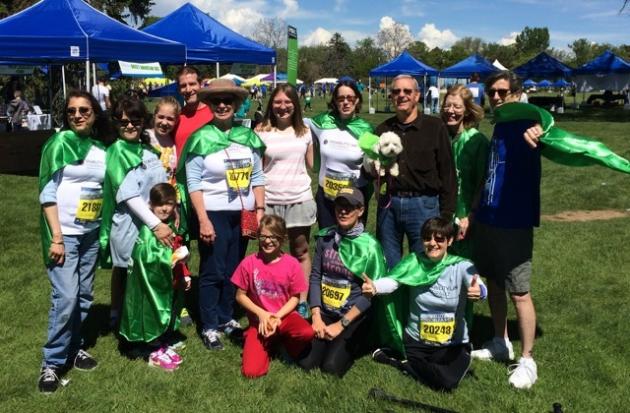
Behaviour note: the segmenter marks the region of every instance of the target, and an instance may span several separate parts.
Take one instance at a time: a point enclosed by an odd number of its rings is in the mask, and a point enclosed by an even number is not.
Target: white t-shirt
[[[435,86],[430,86],[428,89],[428,93],[431,99],[438,99],[439,97],[439,91],[437,87]]]
[[[322,188],[326,197],[330,199],[334,199],[339,189],[349,186],[363,186],[364,182],[359,182],[360,173],[363,160],[363,153],[358,145],[358,141],[348,130],[332,129],[318,129],[309,119],[305,119],[313,134],[314,138],[318,140],[320,156],[320,168],[318,182]]]
[[[310,130],[300,137],[296,136],[293,128],[289,127],[283,131],[275,130],[266,132],[262,131],[257,133],[266,146],[264,155],[265,193],[266,204],[273,205],[286,205],[309,201],[313,199],[311,188],[311,180],[307,172],[305,157],[308,148],[312,143],[312,138]]]
[[[93,144],[83,161],[77,164],[67,165],[52,178],[58,182],[57,193],[57,209],[63,235],[79,235],[87,233],[100,226],[103,195],[102,186],[105,174],[105,151]]]
[[[106,97],[109,97],[110,92],[108,88],[104,85],[99,83],[99,84],[94,85],[92,88],[92,94],[97,100],[103,111],[107,110],[106,99]]]
[[[242,210],[239,192],[245,209],[253,210],[255,206],[255,198],[250,184],[254,165],[254,158],[251,148],[233,142],[226,150],[229,156],[229,161],[225,151],[221,150],[206,156],[203,161],[204,167],[201,178],[201,185],[206,211],[219,211]]]

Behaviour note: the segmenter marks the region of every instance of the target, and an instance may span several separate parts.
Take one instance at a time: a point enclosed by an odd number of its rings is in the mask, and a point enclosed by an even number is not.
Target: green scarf
[[[337,117],[330,112],[325,112],[312,118],[311,120],[314,125],[320,129],[325,130],[337,129],[344,130],[348,130],[354,138],[358,140],[364,132],[372,132],[375,130],[368,122],[357,116],[355,116],[348,120],[343,120]],[[318,172],[320,168],[321,161],[318,148],[316,147],[314,165],[314,170]]]
[[[54,174],[66,166],[84,160],[93,145],[105,150],[104,146],[101,142],[88,137],[81,137],[71,130],[64,130],[53,135],[45,144],[42,149],[39,172],[39,191],[40,193],[51,179]],[[48,256],[52,238],[52,233],[42,209],[40,217],[40,229],[44,262],[47,266],[53,263]]]
[[[465,260],[457,255],[448,255],[439,262],[434,262],[428,259],[424,254],[413,253],[408,255],[395,266],[386,277],[391,278],[402,284],[394,293],[377,297],[379,298],[373,301],[375,308],[375,324],[379,329],[380,341],[381,345],[385,345],[404,355],[403,334],[409,312],[409,291],[407,287],[430,286],[434,284],[446,268]]]
[[[370,233],[364,232],[355,237],[342,237],[339,243],[339,256],[345,267],[357,277],[363,280],[363,273],[373,278],[380,276],[386,272],[385,260],[380,243]],[[321,237],[335,234],[335,226],[321,229],[316,236]]]
[[[233,126],[227,133],[217,128],[214,124],[210,123],[202,127],[193,133],[188,139],[179,157],[178,165],[176,174],[177,188],[181,201],[180,209],[181,215],[181,224],[185,225],[189,219],[193,219],[189,195],[187,188],[186,173],[185,165],[188,158],[192,156],[206,156],[228,148],[233,142],[248,147],[255,151],[264,152],[265,146],[262,140],[251,129],[240,126]]]
[[[598,164],[621,172],[630,173],[630,161],[612,152],[606,145],[591,138],[574,134],[554,126],[554,120],[551,114],[545,110],[531,104],[519,103],[509,103],[500,106],[494,110],[494,122],[499,123],[520,120],[531,120],[540,124],[544,132],[540,140],[543,144],[541,154],[554,162],[569,166],[586,166]]]
[[[141,164],[143,156],[143,150],[146,149],[155,152],[159,157],[159,152],[150,145],[139,142],[130,142],[123,139],[119,139],[108,148],[106,155],[106,172],[103,190],[103,195],[102,222],[99,236],[101,259],[101,267],[110,269],[111,265],[109,242],[112,220],[116,207],[116,195],[122,183],[128,172]]]
[[[126,280],[124,302],[120,322],[120,334],[129,341],[136,342],[150,342],[165,333],[169,326],[173,323],[173,328],[177,328],[179,312],[172,309],[182,306],[178,299],[174,301],[174,297],[177,293],[174,289],[171,261],[172,257],[172,250],[158,241],[148,226],[142,225],[132,253],[133,263],[129,270]]]

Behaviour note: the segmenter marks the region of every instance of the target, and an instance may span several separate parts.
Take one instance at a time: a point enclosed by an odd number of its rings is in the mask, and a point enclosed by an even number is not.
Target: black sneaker
[[[79,370],[88,371],[92,370],[96,368],[98,364],[97,362],[90,354],[83,350],[79,350],[74,360],[74,367]]]
[[[42,368],[39,379],[38,384],[39,391],[43,393],[49,394],[55,392],[58,388],[60,384],[60,380],[58,374],[59,373],[57,368],[51,366]]]
[[[227,336],[233,338],[242,338],[244,331],[242,327],[238,321],[232,319],[226,323],[219,325],[218,331],[223,333]]]
[[[224,346],[220,340],[220,335],[218,331],[210,329],[203,332],[202,337],[203,343],[207,349],[212,350],[223,350]]]

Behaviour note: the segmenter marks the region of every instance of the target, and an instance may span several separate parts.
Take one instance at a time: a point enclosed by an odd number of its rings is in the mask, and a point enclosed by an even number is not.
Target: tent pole
[[[95,85],[97,84],[97,80],[96,65],[95,63],[92,63],[92,77],[93,81],[92,84]]]
[[[65,69],[65,65],[62,64],[61,70],[62,68],[62,84],[64,100],[66,99],[66,86]]]
[[[273,69],[273,84],[274,90],[277,85],[277,65],[274,64]]]
[[[216,78],[219,78],[220,76],[220,63],[218,62],[216,62]]]
[[[372,109],[372,102],[371,85],[371,78],[369,75],[368,80],[368,104],[369,110]]]
[[[52,116],[53,110],[53,103],[52,82],[52,67],[53,67],[50,63],[48,66],[47,64],[48,70],[48,88],[49,104],[49,108],[51,116]]]
[[[90,63],[88,59],[86,62],[86,80],[85,82],[86,86],[86,90],[89,94],[90,92]]]

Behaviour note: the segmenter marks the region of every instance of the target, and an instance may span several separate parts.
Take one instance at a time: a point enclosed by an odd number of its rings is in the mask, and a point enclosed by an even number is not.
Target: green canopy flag
[[[365,120],[357,116],[347,120],[343,120],[332,114],[332,112],[325,112],[316,116],[311,119],[312,123],[320,129],[325,130],[337,129],[344,130],[348,130],[354,138],[358,140],[364,132],[373,132],[374,130],[372,126]],[[315,150],[314,170],[319,171],[321,160],[320,162],[319,150]]]
[[[93,145],[105,150],[104,146],[101,142],[88,137],[81,137],[71,130],[64,130],[55,134],[47,141],[42,149],[42,156],[40,161],[39,176],[39,191],[40,193],[51,179],[54,174],[66,166],[84,160]],[[52,234],[42,209],[40,217],[40,227],[44,261],[46,265],[50,265],[51,261],[48,255],[52,238]]]
[[[411,253],[405,257],[386,275],[376,277],[376,279],[386,277],[391,278],[402,284],[394,293],[378,297],[374,303],[376,316],[375,325],[379,327],[379,333],[382,345],[387,345],[404,356],[403,334],[409,312],[408,304],[409,292],[408,287],[431,286],[437,281],[447,267],[462,262],[464,258],[454,255],[448,255],[438,262],[433,262],[423,253]]]
[[[499,123],[520,120],[531,120],[540,124],[543,130],[540,141],[544,144],[541,151],[542,155],[557,163],[569,166],[586,166],[598,164],[625,173],[630,173],[630,161],[614,153],[604,144],[589,137],[578,135],[554,126],[555,122],[551,114],[545,110],[534,105],[522,103],[507,103],[496,108],[494,114],[494,122]]]
[[[111,267],[109,242],[112,220],[116,207],[116,195],[120,186],[128,172],[142,163],[143,151],[145,149],[155,152],[159,157],[159,152],[150,145],[139,142],[141,141],[130,142],[123,139],[119,139],[108,148],[106,155],[106,172],[103,190],[103,197],[102,222],[99,237],[101,257],[101,267],[106,268]]]
[[[189,196],[187,189],[186,167],[185,169],[186,160],[191,156],[206,156],[228,148],[232,143],[236,143],[249,147],[253,150],[264,152],[265,146],[261,139],[249,128],[238,126],[233,126],[227,133],[221,130],[212,124],[207,124],[199,129],[191,135],[187,141],[179,158],[176,176],[178,191],[181,198],[181,213],[183,217],[182,224],[192,217],[190,217],[191,212]]]

